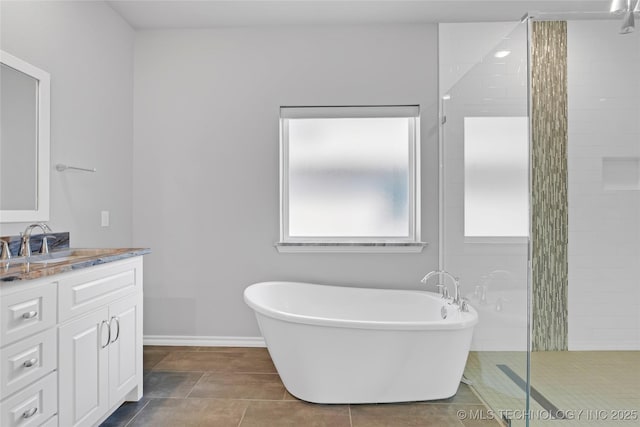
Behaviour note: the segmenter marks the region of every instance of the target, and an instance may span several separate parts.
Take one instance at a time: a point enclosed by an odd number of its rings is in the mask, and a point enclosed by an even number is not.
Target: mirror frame
[[[50,99],[50,74],[0,49],[0,62],[37,80],[38,84],[37,143],[37,201],[35,210],[0,210],[0,223],[13,222],[49,221],[50,199]]]

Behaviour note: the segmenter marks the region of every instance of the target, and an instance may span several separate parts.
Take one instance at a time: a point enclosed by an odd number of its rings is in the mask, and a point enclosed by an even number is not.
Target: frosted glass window
[[[416,178],[415,151],[417,108],[369,107],[294,108],[292,112],[283,108],[282,128],[283,196],[283,240],[342,241],[416,240],[415,213],[415,182]]]
[[[465,117],[464,122],[464,235],[470,237],[504,237],[525,236],[529,235],[528,204],[528,117]]]

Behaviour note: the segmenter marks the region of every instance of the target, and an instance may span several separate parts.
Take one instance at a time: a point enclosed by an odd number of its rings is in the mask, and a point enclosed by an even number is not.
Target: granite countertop
[[[27,258],[14,258],[0,262],[0,282],[7,282],[37,279],[66,272],[73,271],[98,265],[147,254],[152,252],[147,248],[90,249],[68,248],[61,250],[54,251],[46,255],[38,255]]]

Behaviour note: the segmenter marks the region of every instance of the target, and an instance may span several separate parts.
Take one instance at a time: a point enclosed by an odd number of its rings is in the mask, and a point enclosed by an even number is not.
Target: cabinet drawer
[[[0,350],[0,400],[23,387],[33,382],[56,369],[57,365],[57,328],[52,328],[19,341]]]
[[[2,318],[0,325],[0,346],[4,346],[30,335],[44,330],[55,325],[57,305],[56,299],[57,291],[55,282],[2,296],[0,302],[0,311]]]
[[[19,392],[8,398],[0,404],[0,424],[4,427],[34,427],[42,424],[49,420],[57,411],[57,377],[54,371],[44,378]]]
[[[141,263],[137,261],[128,261],[95,267],[60,279],[58,287],[59,317],[60,323],[114,301],[123,296],[141,289]]]

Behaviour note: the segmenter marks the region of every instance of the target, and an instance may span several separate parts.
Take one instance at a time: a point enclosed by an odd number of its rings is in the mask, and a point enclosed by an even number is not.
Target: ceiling
[[[381,24],[459,22],[516,21],[528,12],[544,12],[548,13],[573,12],[572,16],[587,17],[601,17],[609,8],[610,0],[559,0],[555,1],[499,0],[490,1],[476,0],[330,0],[180,0],[107,0],[108,4],[135,29],[207,28],[247,26],[284,25],[359,24]]]

